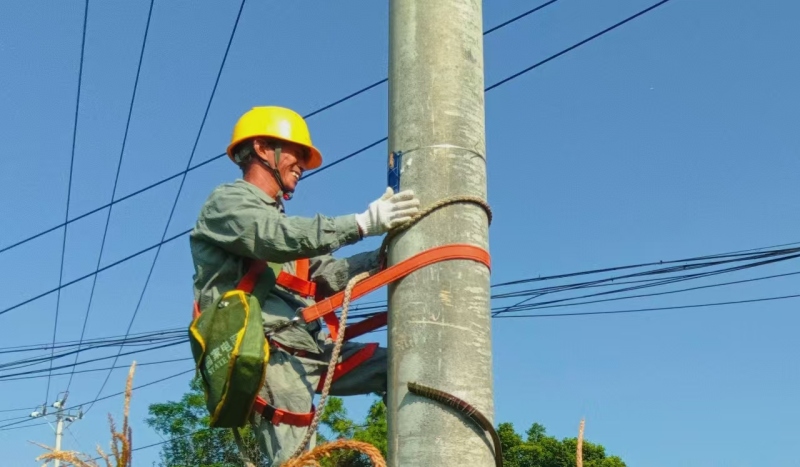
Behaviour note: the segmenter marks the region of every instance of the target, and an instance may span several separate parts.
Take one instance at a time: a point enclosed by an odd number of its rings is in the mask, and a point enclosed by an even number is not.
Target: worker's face
[[[308,154],[307,149],[302,146],[290,143],[283,143],[282,149],[277,168],[280,174],[286,189],[290,191],[294,191],[303,173],[306,169],[306,165]]]
[[[255,140],[254,147],[258,156],[265,160],[273,167],[277,168],[283,182],[285,188],[289,191],[295,190],[300,178],[307,167],[306,163],[308,155],[308,151],[305,147],[293,143],[285,142],[281,142],[281,154],[276,167],[275,158],[275,152],[267,142],[263,140]]]

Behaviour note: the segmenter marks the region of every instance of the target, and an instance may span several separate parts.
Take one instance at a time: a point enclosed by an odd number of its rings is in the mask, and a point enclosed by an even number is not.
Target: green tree
[[[242,461],[230,429],[208,429],[209,418],[199,380],[195,378],[190,385],[190,391],[183,396],[180,401],[155,404],[149,406],[148,411],[150,416],[146,419],[146,423],[162,436],[170,440],[163,445],[160,454],[160,466],[165,467],[190,466],[195,467],[241,467]],[[241,430],[248,451],[254,459],[253,454],[257,452],[255,441],[248,428]]]
[[[321,424],[331,432],[333,439],[353,439],[369,443],[378,448],[385,458],[388,448],[386,412],[386,408],[382,400],[376,400],[371,406],[365,419],[362,424],[356,424],[347,417],[347,413],[342,398],[330,397],[321,417]],[[366,456],[356,452],[338,452],[321,462],[322,467],[366,467],[372,465]],[[329,440],[324,435],[318,433],[317,438],[318,445]]]
[[[160,434],[172,440],[162,446],[160,466],[165,467],[189,466],[196,467],[238,467],[242,465],[231,431],[219,429],[207,430],[208,419],[203,395],[198,381],[193,381],[189,392],[179,401],[150,405],[147,423]],[[497,430],[503,448],[504,467],[575,467],[577,438],[558,439],[547,435],[545,427],[534,422],[523,436],[517,433],[512,423],[499,423]],[[354,439],[372,444],[386,456],[387,450],[387,432],[386,407],[380,399],[373,402],[363,422],[358,424],[349,418],[343,400],[337,397],[330,397],[321,416],[321,427],[317,435],[317,445],[336,439]],[[607,455],[604,446],[584,440],[583,445],[584,467],[627,467],[620,457]],[[356,452],[340,451],[321,461],[322,467],[366,467],[371,465],[366,457]],[[242,430],[248,453],[253,460],[259,458],[254,439],[248,429]]]
[[[566,438],[562,440],[547,435],[544,427],[535,422],[526,433],[527,439],[523,440],[522,436],[517,433],[511,423],[501,423],[498,427],[498,434],[501,440],[505,467],[574,467],[576,462],[577,438]],[[607,456],[604,447],[584,440],[583,445],[583,451],[584,467],[626,467],[625,463],[617,456]]]

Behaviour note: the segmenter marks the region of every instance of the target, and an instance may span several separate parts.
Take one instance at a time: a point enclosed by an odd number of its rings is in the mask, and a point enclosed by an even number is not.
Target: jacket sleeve
[[[379,252],[377,249],[373,251],[361,253],[342,259],[337,259],[329,255],[323,255],[315,258],[311,258],[309,272],[311,280],[317,284],[318,294],[324,297],[332,295],[344,289],[351,278],[360,273],[372,270],[378,268]]]
[[[357,242],[360,238],[354,215],[329,217],[318,214],[311,218],[286,216],[275,207],[270,205],[247,191],[236,187],[228,186],[215,190],[203,207],[192,234],[196,238],[204,240],[236,255],[261,260],[281,263],[328,254],[344,246]]]

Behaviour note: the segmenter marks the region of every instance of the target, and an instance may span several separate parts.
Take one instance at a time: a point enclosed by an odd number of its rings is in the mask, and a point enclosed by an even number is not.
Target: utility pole
[[[490,306],[490,273],[486,266],[469,260],[452,260],[428,266],[389,287],[389,392],[388,403],[389,443],[388,462],[391,467],[432,466],[494,466],[492,447],[482,430],[477,429],[461,414],[408,392],[407,382],[414,382],[445,391],[471,403],[490,420],[494,420]],[[486,199],[482,9],[481,0],[390,0],[389,148],[400,174],[400,189],[414,189],[423,208],[450,196],[476,196]],[[488,225],[486,212],[475,204],[453,204],[434,212],[393,241],[388,258],[391,265],[429,248],[452,243],[465,243],[488,249]]]
[[[56,421],[55,435],[56,435],[54,450],[57,452],[61,450],[62,440],[65,421],[70,424],[77,420],[82,418],[83,414],[82,409],[79,409],[77,413],[71,411],[65,410],[66,401],[68,396],[68,392],[65,392],[57,398],[57,399],[51,406],[56,409],[55,417]],[[44,404],[40,409],[30,414],[31,418],[47,417],[47,408]],[[53,462],[53,467],[60,467],[62,462],[56,458]]]

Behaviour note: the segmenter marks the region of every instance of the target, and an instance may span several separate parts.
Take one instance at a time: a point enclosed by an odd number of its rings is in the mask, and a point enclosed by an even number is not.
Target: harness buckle
[[[301,316],[296,316],[290,320],[279,324],[269,329],[265,334],[267,338],[271,338],[275,336],[274,335],[287,329],[296,326],[300,322]]]

